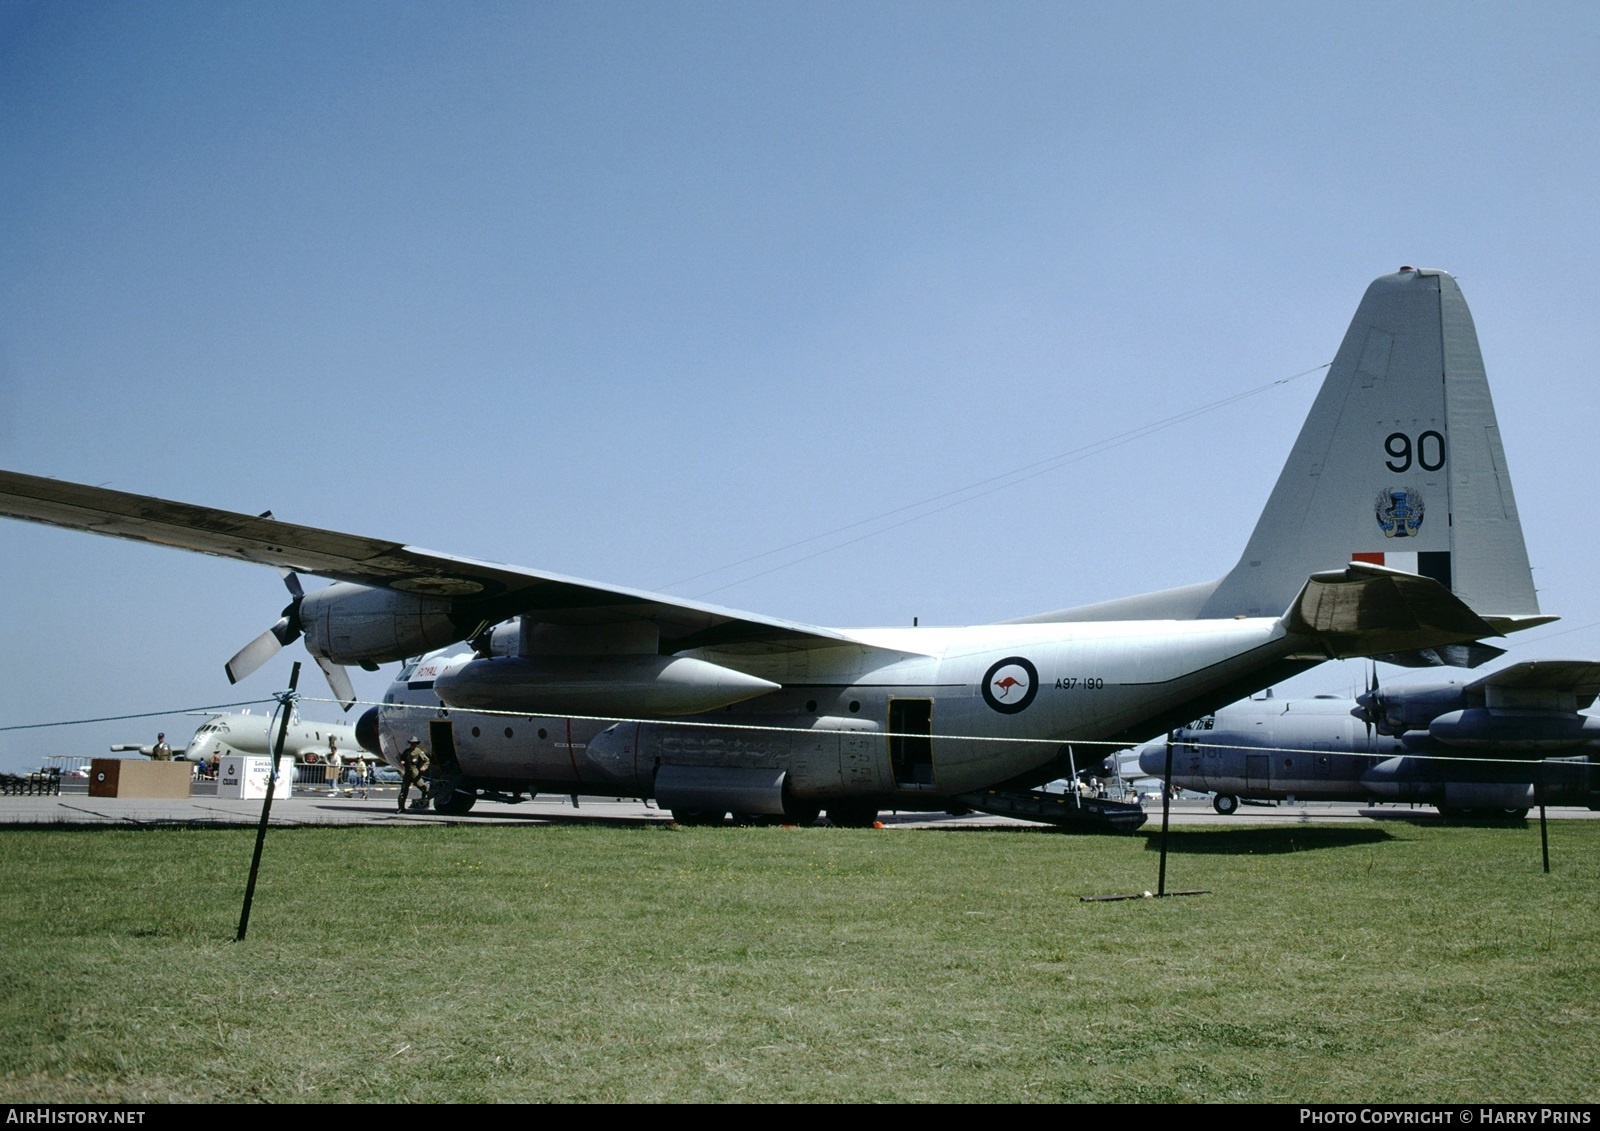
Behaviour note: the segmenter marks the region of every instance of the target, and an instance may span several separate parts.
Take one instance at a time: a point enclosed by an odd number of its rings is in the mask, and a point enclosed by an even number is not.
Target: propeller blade
[[[1376,692],[1378,688],[1378,678],[1375,659],[1370,664],[1370,678],[1367,695],[1372,696],[1371,705],[1376,706]],[[1367,744],[1370,751],[1372,746],[1373,736],[1373,728],[1372,707],[1369,707],[1364,716]],[[1370,701],[1363,697],[1363,703],[1365,704]]]
[[[280,571],[293,600],[283,610],[280,619],[270,629],[253,640],[237,653],[224,667],[230,683],[236,683],[254,672],[284,647],[299,639],[303,633],[298,613],[304,594],[297,576],[291,571]]]
[[[347,712],[355,702],[356,697],[352,682],[346,669],[320,656],[314,656],[315,661],[326,677],[332,693],[342,706],[343,710]]]
[[[230,683],[235,683],[251,674],[274,656],[287,644],[298,636],[298,632],[293,631],[288,617],[283,617],[271,628],[250,642],[230,659],[224,667]]]

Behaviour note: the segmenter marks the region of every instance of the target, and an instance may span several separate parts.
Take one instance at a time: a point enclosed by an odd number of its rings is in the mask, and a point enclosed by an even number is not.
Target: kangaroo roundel
[[[984,700],[993,709],[1000,713],[1013,714],[1021,712],[1032,703],[1038,691],[1038,676],[1035,666],[1025,657],[1014,656],[997,661],[986,673],[981,689]]]

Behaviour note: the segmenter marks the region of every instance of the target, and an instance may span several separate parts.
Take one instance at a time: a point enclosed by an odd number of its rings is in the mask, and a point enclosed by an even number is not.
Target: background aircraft
[[[231,755],[268,756],[276,744],[279,728],[276,715],[269,712],[257,714],[248,710],[236,713],[224,712],[211,714],[197,729],[184,749],[173,754],[176,759],[198,762],[208,760],[213,753],[223,757]],[[349,759],[360,756],[362,751],[354,725],[334,723],[303,722],[297,711],[292,714],[285,736],[284,752],[293,754],[297,761],[315,763],[326,760],[332,738],[340,753]],[[114,752],[137,752],[146,757],[153,757],[154,745],[114,744],[109,749]]]
[[[277,716],[270,713],[259,714],[246,712],[215,715],[199,727],[182,755],[189,761],[203,761],[215,754],[224,757],[231,755],[268,756],[276,746],[279,729]],[[284,752],[294,754],[296,761],[314,764],[326,762],[332,740],[345,761],[353,760],[363,754],[354,726],[347,724],[303,721],[296,710],[291,716],[285,737]]]
[[[687,817],[719,819],[728,811],[803,819],[825,808],[836,823],[869,823],[879,808],[981,807],[988,791],[1043,783],[1073,764],[1072,743],[1140,739],[1334,657],[1401,654],[1465,643],[1546,622],[1538,608],[1473,322],[1453,278],[1410,266],[1369,286],[1240,562],[1219,580],[980,627],[837,630],[252,516],[12,473],[0,473],[0,514],[329,576],[338,583],[307,595],[291,577],[291,600],[276,623],[228,662],[229,678],[241,678],[300,636],[341,693],[341,664],[375,665],[417,655],[364,726],[389,758],[425,721],[440,780],[435,804],[464,810],[479,796],[538,789],[651,797]]]
[[[119,743],[110,745],[109,750],[117,753],[135,752],[146,758],[155,758],[156,743],[147,744],[127,743]],[[169,750],[173,750],[169,756],[177,758],[184,758],[183,754],[174,750],[169,743]]]
[[[1543,790],[1545,803],[1600,807],[1600,780],[1593,763],[1600,746],[1600,720],[1580,713],[1600,692],[1600,662],[1545,660],[1519,663],[1472,681],[1452,680],[1370,690],[1355,698],[1255,699],[1233,705],[1173,731],[1173,783],[1181,788],[1215,792],[1217,812],[1232,813],[1243,800],[1329,800],[1427,803],[1448,815],[1524,814]],[[1138,766],[1145,775],[1162,777],[1166,758],[1166,741],[1152,741],[1139,748]]]

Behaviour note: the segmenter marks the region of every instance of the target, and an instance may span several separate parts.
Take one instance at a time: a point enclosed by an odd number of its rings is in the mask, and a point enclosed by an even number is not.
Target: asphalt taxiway
[[[309,790],[272,802],[271,823],[275,826],[394,824],[514,825],[601,822],[671,822],[670,813],[635,799],[603,799],[546,795],[516,804],[482,801],[468,815],[450,816],[427,810],[396,811],[396,793],[391,789],[374,797],[332,796],[321,790]],[[196,794],[185,800],[152,800],[92,797],[69,789],[59,796],[0,796],[0,825],[127,825],[252,825],[260,822],[261,800],[234,800]],[[1351,803],[1312,803],[1272,806],[1245,805],[1228,817],[1217,814],[1206,800],[1180,800],[1171,806],[1172,827],[1408,822],[1437,823],[1444,821],[1430,806],[1374,806]],[[879,820],[886,829],[951,828],[1004,826],[1043,827],[1011,818],[972,813],[959,816],[918,812],[883,812]],[[1552,807],[1547,811],[1550,819],[1594,819],[1600,815],[1582,808]],[[1159,805],[1147,807],[1149,818],[1141,833],[1160,830],[1161,812]],[[1537,809],[1526,820],[1537,821]]]

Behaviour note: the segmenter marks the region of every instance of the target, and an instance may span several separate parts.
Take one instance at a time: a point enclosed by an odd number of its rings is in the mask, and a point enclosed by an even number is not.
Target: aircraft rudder
[[[1440,273],[1447,423],[1451,444],[1449,469],[1453,574],[1451,583],[1455,593],[1475,609],[1505,614],[1536,615],[1539,609],[1510,474],[1474,322],[1458,284],[1449,275]]]

